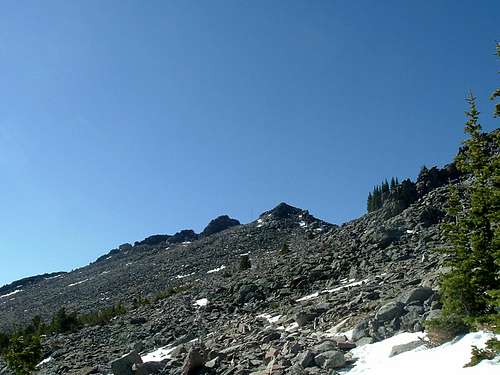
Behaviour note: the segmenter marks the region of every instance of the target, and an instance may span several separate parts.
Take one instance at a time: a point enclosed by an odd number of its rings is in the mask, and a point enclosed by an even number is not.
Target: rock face
[[[128,311],[102,326],[87,326],[73,333],[48,336],[41,341],[48,360],[37,369],[38,374],[78,374],[90,370],[97,374],[144,374],[148,373],[173,374],[207,373],[228,374],[328,374],[353,362],[349,350],[355,347],[382,340],[401,331],[420,331],[425,320],[440,313],[437,288],[443,261],[434,249],[445,245],[438,223],[445,218],[428,208],[444,211],[448,197],[448,186],[434,187],[423,178],[422,195],[408,207],[393,209],[389,205],[339,226],[317,219],[306,211],[283,203],[261,214],[256,221],[242,225],[225,215],[213,220],[200,235],[189,229],[170,235],[154,235],[132,245],[125,244],[101,257],[98,261],[74,271],[41,278],[26,284],[17,283],[2,288],[0,303],[0,330],[29,322],[35,313],[47,321],[61,306],[70,311],[95,311],[122,302]],[[241,255],[248,257],[251,267],[239,267]],[[396,347],[393,355],[408,349]],[[342,334],[352,329],[352,338]],[[5,365],[0,358],[0,371],[4,371]],[[453,183],[467,185],[466,180]]]
[[[222,231],[235,226],[240,225],[240,222],[238,220],[230,218],[228,215],[222,215],[212,220],[202,232],[201,235],[205,237]]]

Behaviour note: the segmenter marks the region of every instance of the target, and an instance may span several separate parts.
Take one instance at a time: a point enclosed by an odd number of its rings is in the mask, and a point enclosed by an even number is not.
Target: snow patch
[[[21,292],[23,291],[22,289],[18,289],[10,293],[4,294],[6,295],[1,295],[0,298],[6,298]]]
[[[82,284],[88,281],[89,280],[88,278],[68,285],[66,286],[68,287],[72,287],[77,285]]]
[[[207,274],[209,274],[221,271],[227,267],[224,265],[220,266],[220,267],[207,271]]]
[[[49,280],[56,279],[62,277],[62,274],[61,274],[54,276],[45,278],[45,280]]]
[[[171,358],[171,352],[176,348],[174,347],[170,347],[167,346],[156,349],[156,350],[146,354],[142,355],[141,358],[143,362],[152,362],[150,361],[156,362]]]
[[[282,315],[279,315],[273,316],[270,314],[261,314],[256,317],[258,318],[262,318],[266,319],[269,323],[275,323],[280,319]]]
[[[54,357],[50,356],[49,357],[44,359],[39,363],[36,365],[36,369],[37,368],[47,363],[48,363],[54,359],[52,358]]]
[[[462,367],[471,359],[471,346],[484,347],[487,340],[491,339],[495,335],[484,332],[473,332],[438,347],[432,348],[420,347],[393,357],[389,357],[392,347],[396,345],[405,344],[419,339],[422,335],[421,333],[402,333],[377,343],[363,346],[352,350],[352,355],[358,359],[353,368],[343,373],[351,375],[400,375],[403,368],[405,375],[438,374],[469,375],[483,375],[497,373],[500,368],[496,367],[500,365],[500,356],[492,360],[484,360],[479,365],[467,368]],[[500,335],[496,335],[499,339]]]
[[[185,278],[191,276],[195,274],[195,272],[193,272],[189,274],[180,275],[176,275],[175,278],[176,279],[180,279]]]
[[[347,288],[360,285],[369,281],[369,278],[358,281],[353,281],[356,279],[350,279],[348,284],[344,284],[332,289],[328,289],[321,291],[313,293],[314,294],[307,295],[296,300],[296,302],[300,302],[310,300],[318,297],[320,294],[331,293]],[[344,283],[348,281],[344,279],[345,280],[341,280],[341,283]]]
[[[207,305],[209,301],[208,300],[207,298],[203,298],[198,300],[197,299],[194,303],[194,305],[195,305],[199,307],[203,307]]]

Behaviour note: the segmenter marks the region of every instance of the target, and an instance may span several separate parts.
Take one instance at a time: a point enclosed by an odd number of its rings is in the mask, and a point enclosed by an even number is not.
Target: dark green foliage
[[[240,258],[239,269],[242,270],[246,270],[251,268],[251,264],[250,259],[248,254],[244,254],[246,255],[241,255]]]
[[[483,360],[489,360],[493,359],[500,354],[500,342],[497,338],[492,338],[486,342],[486,346],[484,349],[480,349],[476,346],[472,346],[471,360],[463,367],[472,367],[477,365]]]
[[[157,302],[161,300],[166,299],[173,296],[177,294],[183,293],[191,288],[191,287],[186,285],[184,286],[172,287],[158,293],[153,298],[154,302]]]
[[[16,336],[11,338],[8,348],[4,355],[4,357],[10,369],[14,371],[16,375],[30,375],[42,358],[41,351],[40,337],[37,335],[24,335],[22,336]]]
[[[141,306],[147,305],[151,304],[151,302],[148,298],[140,296],[136,297],[134,297],[132,301],[132,307],[135,309]]]
[[[374,187],[373,191],[369,193],[367,201],[367,212],[373,212],[383,207],[384,203],[390,200],[397,202],[399,207],[403,209],[408,207],[412,203],[416,201],[417,195],[415,184],[411,180],[407,179],[399,183],[398,178],[392,176],[390,184],[385,179],[381,184]]]
[[[67,313],[65,308],[63,307],[55,314],[48,328],[49,332],[64,333],[77,331],[80,327],[80,323],[77,317],[77,313]]]
[[[100,325],[104,325],[110,322],[114,317],[125,314],[126,310],[122,303],[117,304],[111,307],[87,314],[85,314],[78,316],[78,321],[79,325],[88,325],[93,326]]]
[[[469,136],[461,153],[457,157],[457,167],[461,172],[473,175],[473,181],[469,190],[470,198],[470,208],[462,207],[459,191],[453,186],[450,190],[448,214],[450,221],[443,226],[444,234],[452,245],[443,251],[447,256],[447,263],[452,270],[441,278],[441,291],[444,314],[456,314],[468,319],[494,313],[495,304],[495,295],[498,295],[500,282],[499,273],[499,258],[500,230],[498,225],[500,217],[500,141],[498,133],[493,133],[492,140],[482,133],[475,98],[472,94],[467,99],[470,109],[466,113],[468,119],[465,125],[465,131]]]
[[[492,100],[497,100],[499,97],[500,99],[500,88],[496,88],[489,98]],[[500,103],[496,103],[494,109],[494,117],[500,117]],[[500,56],[500,42],[497,42],[496,45],[496,54],[499,58]]]
[[[4,353],[8,347],[10,340],[10,336],[2,332],[0,332],[0,355]]]
[[[0,332],[0,354],[6,361],[10,369],[18,375],[30,374],[41,360],[41,355],[40,336],[49,334],[74,332],[86,325],[103,325],[109,323],[114,317],[125,314],[126,310],[122,303],[117,305],[94,312],[79,315],[75,313],[68,313],[65,308],[62,308],[52,317],[50,325],[46,325],[39,316],[35,316],[30,324],[10,334]]]

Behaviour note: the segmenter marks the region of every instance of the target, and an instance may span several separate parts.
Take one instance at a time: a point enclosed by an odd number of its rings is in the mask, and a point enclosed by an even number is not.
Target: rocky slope
[[[128,312],[104,326],[87,327],[75,333],[48,337],[43,340],[46,361],[37,368],[39,374],[108,374],[190,373],[202,365],[203,371],[221,374],[330,373],[335,368],[346,368],[351,362],[349,351],[355,346],[383,339],[401,330],[421,331],[423,321],[439,311],[436,289],[441,260],[434,250],[444,244],[437,225],[443,220],[447,197],[447,185],[430,191],[396,216],[389,206],[337,227],[317,219],[306,211],[282,204],[263,214],[253,223],[239,225],[224,218],[214,224],[231,224],[227,228],[180,242],[168,236],[121,247],[94,263],[69,273],[45,277],[26,285],[17,284],[2,292],[8,297],[0,297],[1,325],[6,328],[39,314],[47,318],[62,306],[75,311],[90,311],[119,302],[125,303]],[[132,306],[132,300],[147,297],[176,286],[179,293],[147,305]],[[241,254],[249,254],[252,268],[241,271],[238,267]],[[354,328],[349,338],[340,333]],[[282,251],[284,242],[288,244],[288,251]]]

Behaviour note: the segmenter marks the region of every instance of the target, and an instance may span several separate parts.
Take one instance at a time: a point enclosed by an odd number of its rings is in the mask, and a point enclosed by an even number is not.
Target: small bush
[[[470,362],[463,366],[465,367],[472,367],[477,365],[483,360],[489,360],[493,359],[500,354],[500,342],[497,338],[493,338],[488,340],[484,349],[480,349],[476,346],[472,346],[472,354]]]
[[[246,270],[251,268],[251,264],[250,259],[248,254],[246,254],[240,256],[240,260],[239,269],[242,270]]]
[[[154,297],[154,302],[158,302],[159,301],[170,297],[174,295],[182,293],[190,289],[190,287],[188,286],[180,286],[178,287],[172,287],[167,289],[167,290],[157,293]]]
[[[437,346],[449,341],[450,341],[458,335],[463,334],[468,332],[469,328],[462,317],[454,315],[450,315],[448,316],[443,316],[427,321],[424,323],[427,335],[432,345]]]
[[[148,298],[140,296],[136,297],[134,297],[132,301],[132,305],[133,309],[135,309],[141,306],[147,305],[151,304],[151,302]]]

